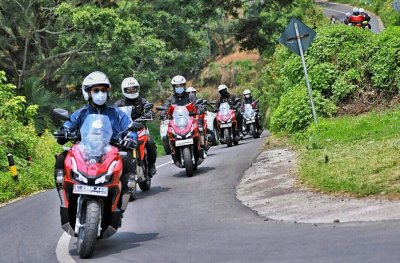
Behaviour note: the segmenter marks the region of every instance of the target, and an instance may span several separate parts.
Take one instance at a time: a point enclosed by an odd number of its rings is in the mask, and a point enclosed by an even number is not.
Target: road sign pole
[[[310,100],[312,111],[313,117],[316,125],[318,126],[318,122],[317,120],[315,108],[313,98],[311,89],[308,77],[308,74],[305,62],[302,45],[299,32],[297,23],[294,23],[294,26],[298,43],[300,54],[303,66],[305,77],[306,82]]]

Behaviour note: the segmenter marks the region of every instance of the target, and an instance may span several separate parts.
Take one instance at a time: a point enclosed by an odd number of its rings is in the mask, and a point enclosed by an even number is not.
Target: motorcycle
[[[120,151],[117,147],[110,145],[110,141],[112,134],[112,127],[108,117],[100,114],[91,114],[86,117],[79,134],[70,134],[65,138],[74,141],[72,147],[63,147],[68,150],[64,164],[64,177],[56,177],[57,189],[61,201],[60,212],[62,229],[72,236],[77,237],[77,250],[80,258],[90,258],[93,252],[97,238],[103,239],[112,236],[121,225],[122,210],[126,210],[130,197],[130,193],[122,194],[121,176],[123,169],[123,164],[121,156],[126,156],[127,152]],[[69,118],[68,112],[61,109],[55,109],[54,113],[64,120]],[[135,122],[132,127],[137,131],[143,128],[141,124]],[[132,180],[127,180],[128,187],[132,187]],[[55,133],[55,137],[60,136]]]
[[[131,156],[136,162],[137,167],[136,168],[136,177],[135,181],[139,186],[140,189],[144,192],[149,191],[151,187],[151,182],[152,176],[150,175],[148,170],[147,151],[145,146],[148,141],[150,133],[145,124],[146,121],[152,121],[153,119],[139,118],[133,121],[143,123],[143,128],[137,132],[138,136],[138,147],[132,150]],[[124,106],[118,108],[126,113],[129,117],[131,116],[132,106]],[[130,201],[136,200],[135,195],[136,186],[134,187],[135,191],[131,193]],[[144,109],[145,110],[151,109],[154,105],[152,103],[148,103]]]
[[[156,107],[157,110],[162,111],[167,111],[166,115],[166,119],[168,119],[167,137],[172,157],[175,165],[180,168],[185,168],[186,174],[189,177],[193,176],[193,173],[197,168],[204,160],[204,155],[203,150],[201,147],[201,138],[198,124],[194,116],[198,115],[192,102],[184,106],[171,105],[167,110],[162,106]],[[206,122],[204,122],[203,129],[207,130]],[[198,104],[199,101],[195,103]]]
[[[217,121],[217,127],[219,134],[220,139],[222,143],[226,143],[228,147],[232,147],[232,144],[236,145],[240,142],[237,140],[235,135],[237,128],[236,112],[235,109],[231,108],[229,104],[226,102],[224,102],[220,104],[219,110],[216,117]],[[237,99],[236,103],[240,100],[238,99]]]
[[[244,130],[246,134],[248,134],[252,135],[254,139],[258,138],[260,134],[258,128],[259,116],[257,110],[253,109],[257,107],[258,99],[250,104],[244,104],[243,119],[243,130]]]

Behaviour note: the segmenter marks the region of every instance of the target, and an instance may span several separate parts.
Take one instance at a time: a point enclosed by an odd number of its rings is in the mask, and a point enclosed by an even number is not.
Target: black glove
[[[71,133],[70,130],[68,128],[63,126],[54,134],[56,139],[57,139],[57,143],[61,145],[66,144],[64,143],[68,142]]]

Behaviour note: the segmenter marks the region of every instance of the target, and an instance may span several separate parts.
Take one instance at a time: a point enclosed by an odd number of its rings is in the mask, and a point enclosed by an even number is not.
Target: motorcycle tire
[[[254,125],[255,124],[250,124],[250,132],[252,135],[254,139],[258,138],[259,136],[257,131]]]
[[[189,177],[193,176],[193,165],[192,158],[189,146],[182,149],[184,164],[186,172],[187,177]]]
[[[217,146],[219,143],[219,134],[216,128],[214,128],[212,132],[213,132],[212,143],[211,141],[212,145],[213,146]]]
[[[93,253],[97,238],[97,235],[100,219],[101,208],[100,203],[94,200],[87,200],[86,203],[86,208],[82,213],[80,221],[85,227],[80,227],[78,237],[77,246],[77,250],[80,258],[87,258],[91,257],[92,253]]]
[[[229,129],[224,129],[224,140],[228,147],[231,147],[232,145],[232,140],[231,135]]]
[[[151,186],[151,178],[148,174],[147,164],[147,160],[146,158],[142,165],[137,167],[137,169],[142,169],[142,170],[144,177],[145,180],[141,182],[138,183],[140,189],[144,192],[149,191]]]

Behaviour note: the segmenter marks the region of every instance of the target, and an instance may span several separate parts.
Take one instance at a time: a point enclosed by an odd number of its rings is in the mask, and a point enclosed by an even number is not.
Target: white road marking
[[[326,8],[323,9],[325,10],[335,12],[343,14],[346,14],[346,12],[344,12],[332,9]]]
[[[69,248],[69,244],[71,239],[71,236],[65,232],[64,231],[58,242],[56,249],[56,254],[58,261],[58,262],[65,263],[75,263],[74,259],[70,256],[68,248]]]
[[[72,237],[68,234],[65,232],[64,231],[58,242],[56,249],[56,255],[59,263],[75,263],[74,259],[70,256],[69,251],[69,244]],[[159,165],[155,168],[159,169],[158,168],[174,163],[171,161],[170,161],[169,162]]]
[[[166,165],[174,163],[172,162],[174,161],[169,161],[169,162],[159,165],[156,167],[157,169],[161,167]]]

